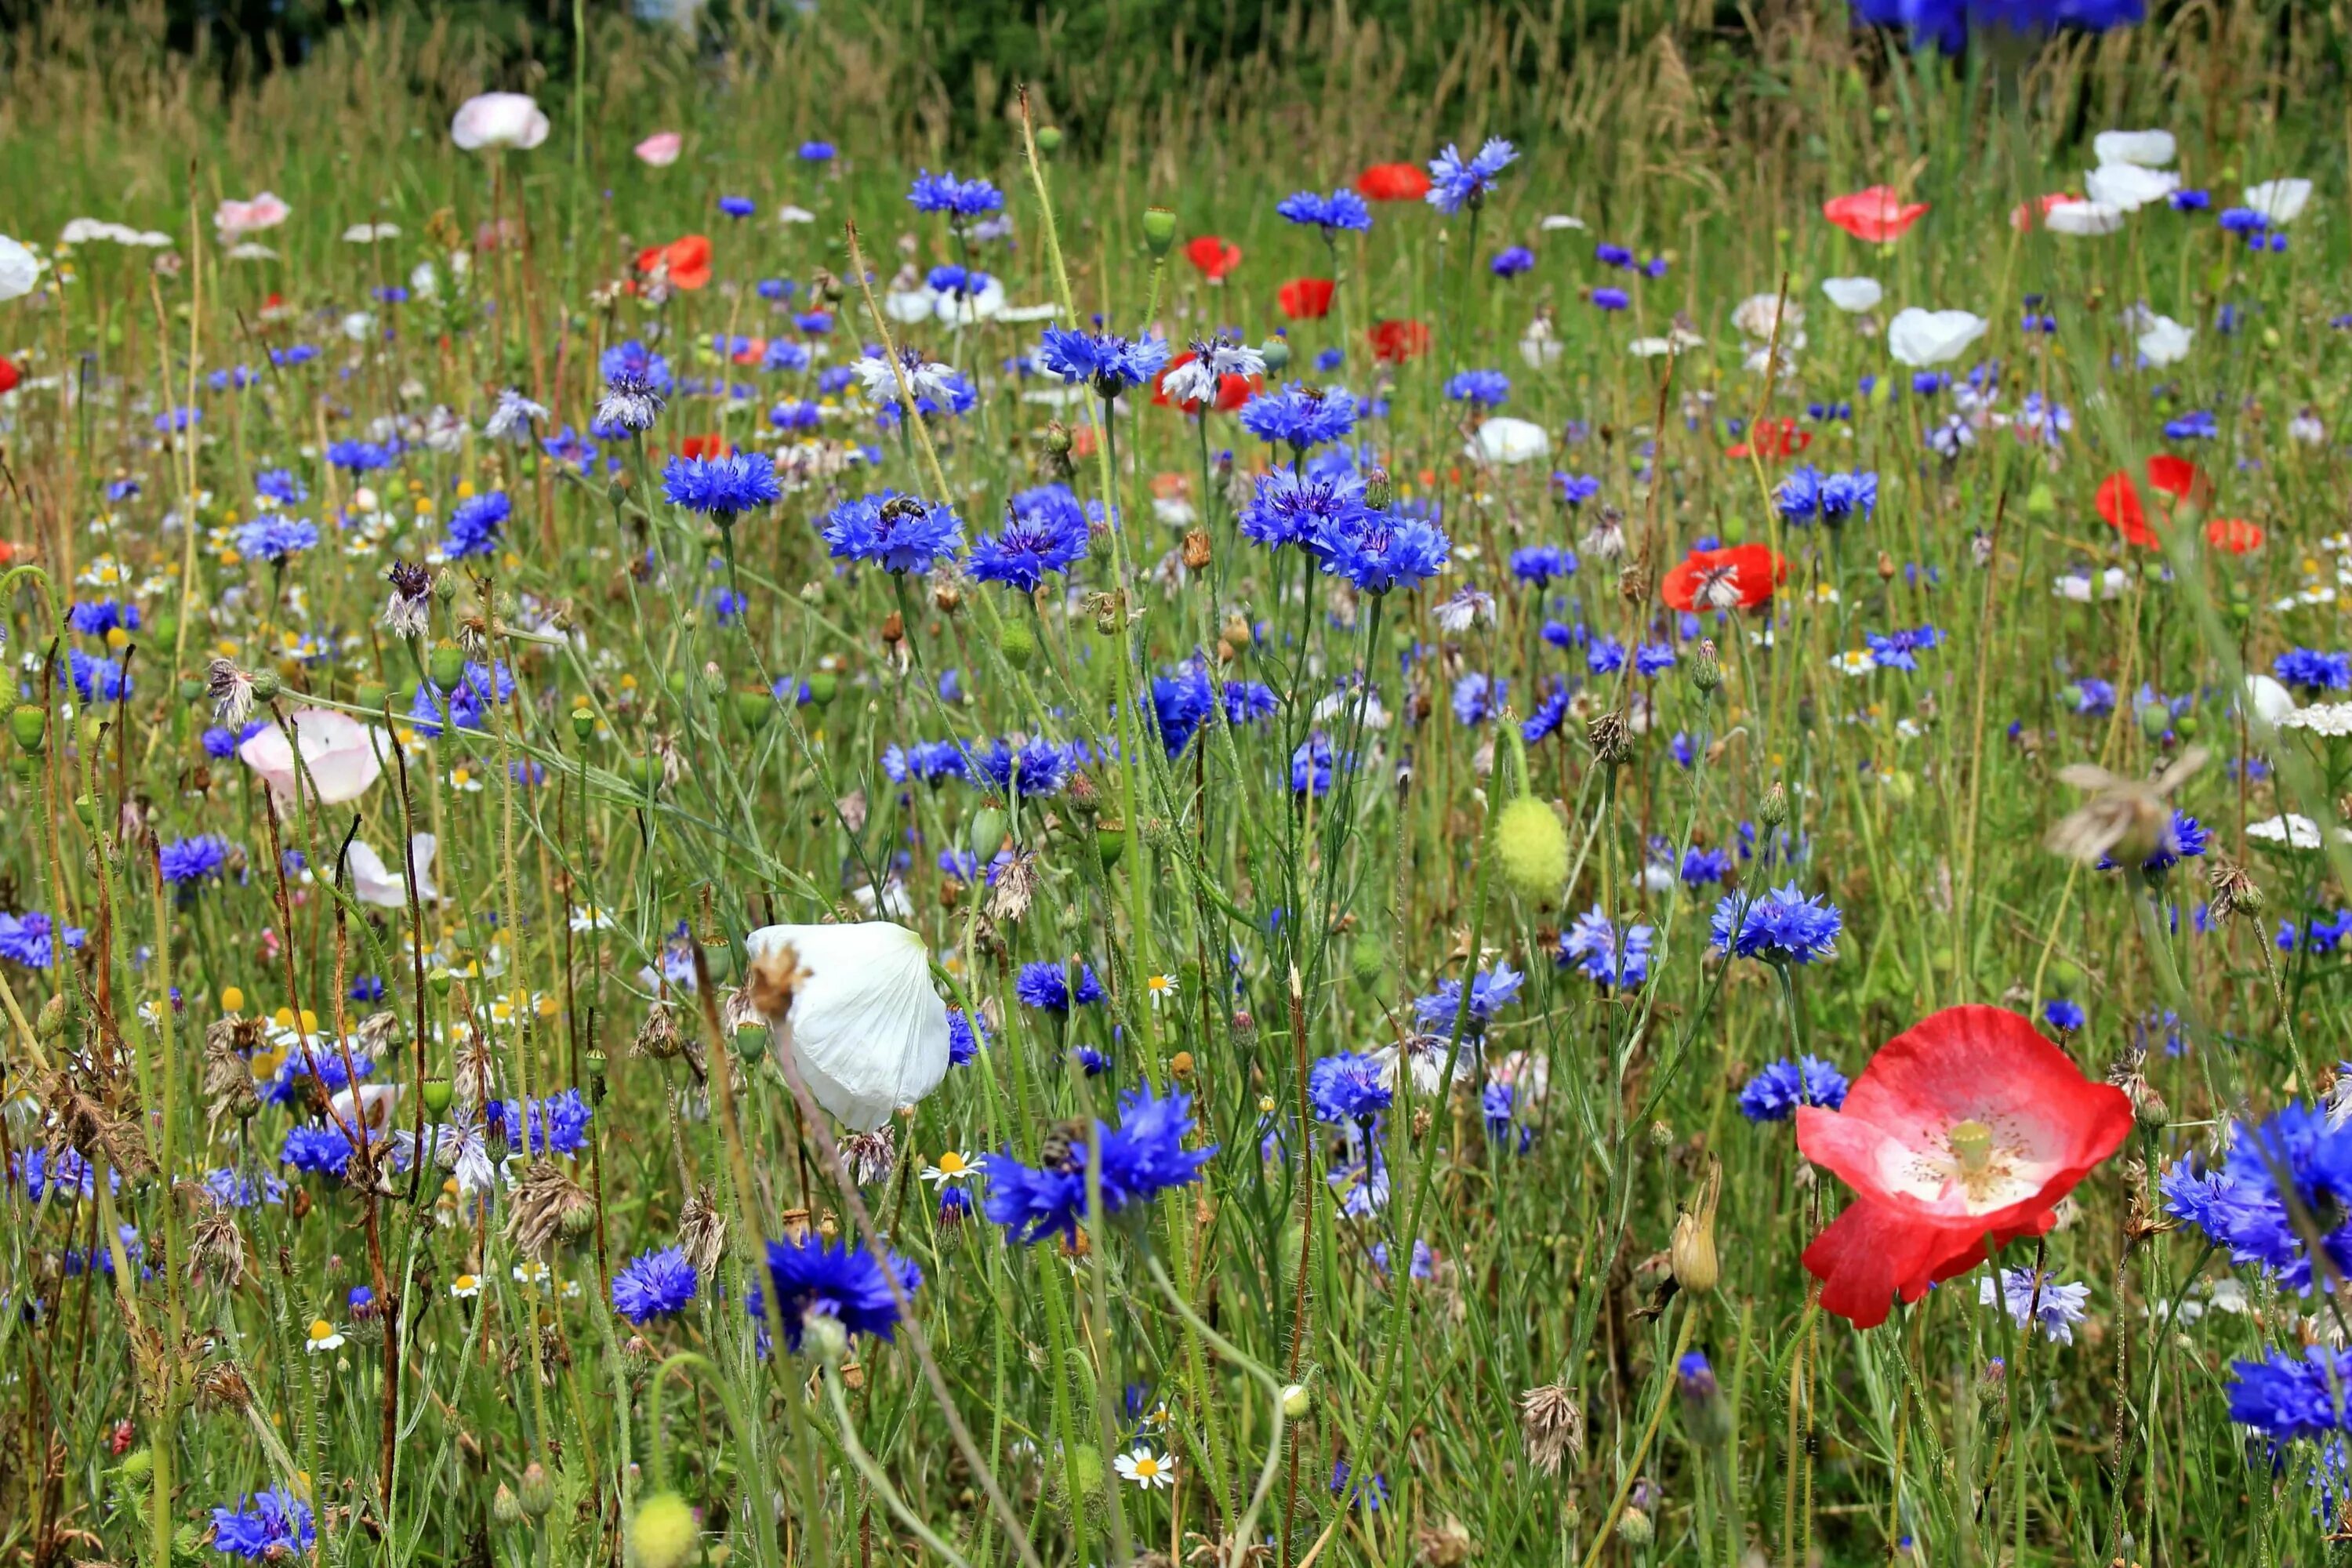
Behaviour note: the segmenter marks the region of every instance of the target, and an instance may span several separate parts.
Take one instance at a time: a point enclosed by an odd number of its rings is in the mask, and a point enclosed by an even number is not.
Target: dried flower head
[[[1562,1385],[1551,1384],[1524,1392],[1519,1401],[1523,1439],[1533,1465],[1546,1475],[1558,1475],[1563,1458],[1582,1458],[1585,1444],[1584,1415],[1572,1393]]]

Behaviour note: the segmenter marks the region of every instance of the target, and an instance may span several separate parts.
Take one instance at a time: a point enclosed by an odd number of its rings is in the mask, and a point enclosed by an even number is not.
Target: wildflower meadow
[[[1093,7],[719,6],[680,22],[570,5],[352,11],[293,49],[184,31],[163,5],[31,7],[0,36],[0,631],[13,689],[0,754],[0,1563],[502,1568],[1996,1564],[2315,1566],[2352,1531],[2352,12],[2281,0],[1862,0],[1305,7],[1156,33]]]

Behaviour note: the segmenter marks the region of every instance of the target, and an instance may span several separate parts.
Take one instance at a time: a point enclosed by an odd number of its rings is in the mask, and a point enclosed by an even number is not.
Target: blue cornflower
[[[1521,275],[1532,270],[1536,263],[1534,253],[1526,247],[1514,246],[1506,248],[1493,257],[1489,264],[1490,269],[1496,276],[1507,279]]]
[[[719,209],[728,216],[739,220],[751,216],[757,211],[757,203],[751,198],[733,195],[722,195],[718,200]]]
[[[1492,972],[1480,972],[1473,978],[1465,1033],[1468,1037],[1478,1037],[1496,1013],[1515,999],[1526,977],[1499,961]],[[1413,1004],[1416,1018],[1423,1028],[1451,1030],[1461,1009],[1463,992],[1461,980],[1451,978],[1441,981],[1433,992],[1416,998]]]
[[[1433,186],[1424,198],[1442,212],[1452,215],[1465,205],[1480,205],[1503,168],[1517,158],[1517,151],[1508,141],[1489,137],[1473,158],[1463,159],[1457,144],[1450,143],[1427,165]]]
[[[2300,1437],[2315,1437],[2344,1429],[2346,1392],[2352,1387],[2352,1352],[2332,1352],[2323,1345],[2311,1345],[2297,1356],[2282,1350],[2269,1350],[2262,1360],[2239,1360],[2232,1363],[2233,1382],[2229,1390],[2230,1416],[2236,1423],[2258,1428],[2274,1444]]]
[[[354,475],[390,467],[397,461],[400,448],[395,441],[380,443],[348,439],[331,443],[325,451],[328,462]]]
[[[1668,643],[1643,643],[1634,651],[1634,664],[1637,674],[1653,679],[1675,666],[1678,657],[1674,647]]]
[[[1044,328],[1038,359],[1045,368],[1069,383],[1087,383],[1105,400],[1114,397],[1125,387],[1148,383],[1164,365],[1170,353],[1165,339],[1149,336],[1129,339],[1111,332],[1091,332],[1056,326]]]
[[[1243,508],[1236,521],[1243,536],[1273,549],[1292,545],[1311,549],[1328,530],[1352,526],[1368,518],[1362,480],[1345,473],[1318,478],[1303,475],[1297,467],[1276,466],[1258,479],[1253,497]]]
[[[2328,690],[2352,689],[2352,654],[2322,652],[2298,647],[2278,656],[2273,664],[2273,673],[2282,683],[2313,695]]]
[[[1169,760],[1173,760],[1182,753],[1189,742],[1214,710],[1214,691],[1205,668],[1197,662],[1182,666],[1168,676],[1152,678],[1151,693],[1154,718]]]
[[[490,667],[467,660],[459,684],[445,695],[428,680],[418,684],[409,706],[411,725],[425,740],[441,734],[445,722],[461,730],[479,730],[488,707],[509,701],[514,689],[513,673],[502,660]]]
[[[240,553],[275,564],[299,552],[317,547],[320,535],[312,522],[268,512],[239,526],[233,536]]]
[[[2043,1021],[2061,1035],[2070,1035],[2084,1029],[2087,1016],[2081,1005],[2069,997],[2053,997],[2042,1007]]]
[[[1586,647],[1586,659],[1589,671],[1595,675],[1613,674],[1622,669],[1625,660],[1625,648],[1620,641],[1612,637],[1601,636],[1591,639]]]
[[[765,452],[735,453],[721,457],[670,458],[664,468],[664,498],[672,504],[712,516],[721,528],[730,526],[737,515],[760,510],[776,501],[782,493],[772,460]]]
[[[600,453],[595,445],[579,435],[568,423],[557,434],[541,437],[541,444],[543,454],[553,462],[572,468],[584,478],[592,473]]]
[[[1788,474],[1775,491],[1775,504],[1784,519],[1793,523],[1805,523],[1811,521],[1820,509],[1822,474],[1810,465],[1801,465]]]
[[[1680,863],[1678,876],[1685,887],[1694,889],[1725,880],[1731,869],[1731,858],[1725,851],[1692,846],[1685,851]]]
[[[1577,508],[1599,496],[1602,483],[1597,477],[1557,470],[1552,476],[1552,482],[1565,504],[1571,508]]]
[[[35,910],[19,915],[0,912],[0,958],[34,969],[49,968],[55,944],[52,923],[46,912]],[[86,934],[82,928],[68,928],[62,934],[63,945],[68,950],[79,949]]]
[[[1386,1110],[1392,1101],[1391,1089],[1385,1084],[1380,1064],[1370,1055],[1354,1052],[1346,1052],[1321,1058],[1313,1064],[1307,1079],[1310,1102],[1319,1119],[1330,1122],[1354,1122]]]
[[[965,1066],[976,1059],[983,1043],[982,1036],[977,1031],[971,1016],[960,1007],[950,1007],[948,1014],[950,1032],[950,1060],[951,1066]]]
[[[1449,400],[1469,403],[1476,407],[1495,408],[1508,400],[1511,382],[1502,373],[1491,370],[1469,370],[1455,374],[1444,384],[1444,394]]]
[[[1858,512],[1866,518],[1874,513],[1878,495],[1878,475],[1874,472],[1849,472],[1826,476],[1820,488],[1820,513],[1824,521],[1834,526]]]
[[[886,749],[880,761],[886,774],[895,784],[904,784],[913,779],[934,786],[950,778],[970,780],[971,765],[961,748],[952,742],[917,742],[904,748],[895,743]]]
[[[1540,590],[1547,588],[1555,579],[1574,574],[1580,567],[1579,558],[1570,551],[1559,545],[1538,545],[1515,550],[1508,562],[1513,575]]]
[[[1917,668],[1916,651],[1938,647],[1943,639],[1941,634],[1931,625],[1911,629],[1900,629],[1885,634],[1864,632],[1864,639],[1877,667],[1913,670]]]
[[[2187,1160],[2173,1167],[2158,1182],[2168,1212],[2201,1229],[2214,1243],[2230,1250],[2232,1263],[2262,1266],[2290,1289],[2305,1291],[2313,1282],[2314,1268],[2304,1236],[2282,1194],[2282,1184],[2292,1189],[2295,1205],[2321,1227],[2320,1242],[2329,1259],[2328,1275],[2339,1278],[2352,1269],[2352,1220],[2347,1219],[2347,1205],[2352,1203],[2352,1125],[2332,1129],[2326,1112],[2292,1101],[2259,1124],[2240,1123],[2223,1167],[2202,1174]]]
[[[970,574],[979,581],[1001,583],[1026,594],[1038,587],[1048,573],[1062,573],[1087,555],[1090,521],[1088,511],[1066,485],[1051,484],[1017,492],[1007,501],[1005,524],[997,534],[982,537],[972,544],[969,563]]]
[[[1190,1098],[1179,1092],[1157,1099],[1148,1088],[1133,1090],[1120,1099],[1120,1124],[1115,1129],[1095,1121],[1090,1138],[1061,1136],[1047,1141],[1040,1166],[1027,1166],[1007,1151],[982,1155],[981,1162],[990,1182],[985,1211],[991,1220],[1007,1227],[1009,1240],[1034,1243],[1056,1234],[1069,1240],[1088,1212],[1088,1164],[1096,1164],[1102,1214],[1116,1215],[1132,1205],[1145,1204],[1164,1191],[1193,1183],[1216,1151],[1214,1146],[1194,1149],[1184,1147],[1193,1129]]]
[[[1598,984],[1620,987],[1636,987],[1645,983],[1654,952],[1654,928],[1630,922],[1621,936],[1614,923],[1598,904],[1575,919],[1560,935],[1554,961],[1562,967],[1574,967]]]
[[[487,1125],[506,1136],[510,1142],[517,1142],[517,1131],[527,1123],[530,1152],[541,1154],[549,1152],[573,1153],[585,1147],[593,1110],[577,1089],[564,1089],[552,1095],[531,1100],[528,1117],[520,1100],[492,1100],[485,1107]]]
[[[1778,964],[1805,964],[1834,954],[1836,939],[1842,928],[1842,914],[1823,897],[1807,897],[1794,882],[1755,897],[1740,891],[1728,894],[1718,903],[1710,925],[1715,946],[1730,952]]]
[[[1597,243],[1594,248],[1594,258],[1602,265],[1615,268],[1629,270],[1635,267],[1635,254],[1630,247],[1608,242]]]
[[[75,632],[83,636],[100,637],[119,627],[126,631],[137,630],[142,624],[140,613],[136,606],[111,600],[76,603],[68,613],[68,623]]]
[[[1557,733],[1567,718],[1573,699],[1570,690],[1564,685],[1553,685],[1531,715],[1521,723],[1522,740],[1528,744],[1537,744]]]
[[[887,1256],[888,1276],[871,1252],[850,1242],[831,1243],[814,1234],[801,1241],[769,1241],[767,1247],[768,1272],[789,1349],[799,1351],[806,1323],[814,1317],[833,1317],[846,1332],[891,1340],[900,1315],[898,1297],[911,1296],[923,1281],[919,1267],[894,1252]],[[894,1276],[898,1291],[891,1289]]]
[[[1294,751],[1291,761],[1290,780],[1294,795],[1310,794],[1318,797],[1328,794],[1333,781],[1337,757],[1328,735],[1318,729]]]
[[[224,1207],[240,1209],[283,1203],[287,1189],[285,1182],[265,1169],[247,1173],[226,1166],[209,1170],[200,1183],[215,1203]]]
[[[2194,410],[2167,421],[2163,427],[2163,434],[2167,439],[2175,441],[2215,438],[2219,434],[2218,420],[2212,412],[2206,410]]]
[[[1628,310],[1631,304],[1630,295],[1623,289],[1611,287],[1591,289],[1588,298],[1593,306],[1605,311],[1614,312]]]
[[[625,377],[639,379],[659,396],[667,398],[674,389],[673,373],[666,356],[649,349],[640,340],[629,339],[608,347],[600,355],[598,367],[601,377],[610,384]]]
[[[797,150],[796,156],[803,162],[815,163],[824,163],[832,161],[836,155],[836,149],[833,143],[819,140],[813,140],[802,143]]]
[[[1356,399],[1346,392],[1326,390],[1292,381],[1277,390],[1262,391],[1251,398],[1239,414],[1240,424],[1252,434],[1272,444],[1289,445],[1297,455],[1312,447],[1343,439],[1353,431],[1362,411]]]
[[[85,702],[115,703],[122,701],[131,694],[133,683],[126,674],[122,664],[111,658],[92,657],[77,647],[68,648],[68,671],[78,696]]]
[[[1023,964],[1015,982],[1015,998],[1024,1005],[1066,1016],[1075,1001],[1078,1005],[1092,1005],[1103,1001],[1106,993],[1090,964],[1081,964],[1075,993],[1070,984],[1066,964],[1051,961],[1039,961]]]
[[[280,1163],[308,1173],[341,1175],[353,1151],[350,1136],[337,1128],[305,1123],[290,1128],[281,1148]]]
[[[2204,854],[2211,837],[2196,817],[2176,808],[2158,836],[2156,845],[2140,863],[2143,871],[2153,873],[2168,870],[2184,858],[2200,858]],[[2110,857],[2102,855],[2096,869],[2115,869],[2118,864]]]
[[[280,468],[263,470],[257,475],[255,484],[257,496],[266,498],[284,506],[296,505],[308,499],[309,492],[304,482],[289,469]]]
[[[951,171],[936,176],[922,169],[912,184],[907,199],[919,210],[970,220],[1003,208],[1003,194],[984,178],[976,177],[960,182]]]
[[[451,511],[442,552],[453,560],[495,552],[502,528],[511,514],[511,502],[507,491],[496,490],[462,500]]]
[[[1849,1089],[1847,1079],[1831,1063],[1807,1054],[1795,1061],[1781,1059],[1769,1064],[1755,1075],[1742,1089],[1738,1100],[1741,1113],[1753,1122],[1790,1120],[1798,1105],[1810,1105],[1833,1110],[1842,1107]]]
[[[1342,187],[1326,195],[1310,191],[1297,192],[1276,204],[1277,214],[1294,225],[1320,226],[1328,237],[1338,231],[1366,232],[1371,226],[1370,209],[1363,197],[1353,189]]]
[[[306,1555],[316,1543],[316,1528],[311,1508],[279,1487],[241,1500],[240,1506],[217,1505],[213,1510],[213,1547],[223,1552],[257,1562],[278,1562]]]
[[[951,507],[887,489],[877,494],[844,502],[828,513],[822,535],[835,558],[874,563],[892,573],[925,573],[940,557],[952,558],[963,544],[961,521]]]
[[[206,834],[163,844],[158,851],[161,874],[165,882],[175,885],[191,883],[221,876],[230,849],[226,840],[217,835]]]
[[[1399,587],[1410,589],[1437,574],[1446,565],[1452,546],[1446,535],[1428,521],[1413,516],[1364,512],[1358,517],[1333,521],[1320,528],[1313,544],[1327,574],[1347,579],[1360,593],[1384,594]]]
[[[1479,672],[1469,672],[1456,679],[1452,695],[1452,709],[1457,721],[1467,727],[1476,727],[1494,718],[1504,705],[1508,681]]]
[[[1906,28],[1916,42],[1933,41],[1946,54],[1958,54],[1965,47],[1969,30],[1997,26],[2019,34],[2041,33],[2069,26],[2096,33],[2143,19],[2144,0],[1854,0],[1853,14],[1857,24]]]
[[[1269,685],[1255,680],[1240,679],[1227,681],[1224,686],[1224,704],[1229,723],[1238,726],[1269,720],[1278,711],[1279,699]]]
[[[698,1283],[696,1272],[680,1248],[674,1247],[642,1253],[615,1274],[612,1281],[613,1308],[632,1323],[640,1325],[653,1319],[677,1313],[696,1297]]]
[[[2183,212],[2210,210],[2211,202],[2210,193],[2201,189],[2180,189],[2168,194],[2167,200],[2173,210]]]
[[[2223,209],[2218,216],[2219,226],[2226,232],[2256,236],[2270,226],[2270,220],[2266,214],[2257,209],[2241,206]]]
[[[1010,790],[1024,799],[1041,798],[1059,794],[1066,785],[1079,760],[1075,744],[1053,742],[1039,735],[1016,745],[1004,739],[994,741],[988,750],[971,758],[981,776],[1000,790]]]

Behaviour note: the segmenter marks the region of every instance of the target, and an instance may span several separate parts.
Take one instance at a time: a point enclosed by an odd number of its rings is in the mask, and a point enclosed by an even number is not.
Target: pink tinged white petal
[[[649,166],[667,167],[676,163],[682,152],[683,139],[681,133],[675,132],[660,132],[650,135],[635,146],[635,156]]]
[[[546,140],[551,129],[549,119],[529,95],[494,91],[474,97],[462,105],[452,121],[452,141],[463,151],[511,148],[526,150],[539,146]]]
[[[2102,165],[2128,164],[2155,169],[2166,168],[2176,159],[2177,148],[2174,134],[2165,130],[2104,131],[2094,138],[2094,150]]]
[[[339,805],[353,800],[366,792],[381,775],[385,742],[379,731],[346,715],[331,710],[305,709],[288,715],[287,723],[301,744],[300,773],[307,773],[310,795],[320,805]],[[281,802],[292,802],[297,790],[298,770],[294,752],[280,727],[271,723],[239,745],[237,756],[267,781]]]

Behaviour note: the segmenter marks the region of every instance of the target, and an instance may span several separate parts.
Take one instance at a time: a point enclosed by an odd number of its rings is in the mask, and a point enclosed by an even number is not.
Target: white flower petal
[[[856,1131],[871,1131],[886,1124],[899,1107],[918,1103],[938,1087],[950,1065],[947,1009],[931,985],[928,948],[919,934],[887,921],[848,924],[771,926],[750,934],[745,946],[755,963],[791,949],[805,976],[795,990],[786,1025],[795,1058],[818,1104]]]
[[[2300,178],[2283,178],[2244,187],[2242,197],[2244,205],[2265,215],[2273,226],[2283,226],[2290,223],[2304,210],[2313,194],[2314,186],[2312,180]]]
[[[2148,168],[2165,168],[2174,161],[2177,150],[2174,133],[2162,130],[2102,132],[2094,138],[2094,150],[2102,164],[2132,164]]]
[[[1897,362],[1918,369],[1955,359],[1987,332],[1990,323],[1986,319],[1965,310],[1954,310],[1933,311],[1912,306],[1899,312],[1888,325],[1886,335],[1889,351]]]
[[[2180,187],[2179,176],[2175,173],[2144,167],[2131,163],[2105,163],[2085,175],[2085,190],[2090,201],[2109,205],[2126,213],[2164,199]]]
[[[1878,280],[1869,277],[1842,277],[1823,279],[1822,291],[1837,309],[1851,313],[1861,313],[1876,308],[1884,298],[1884,289]]]

